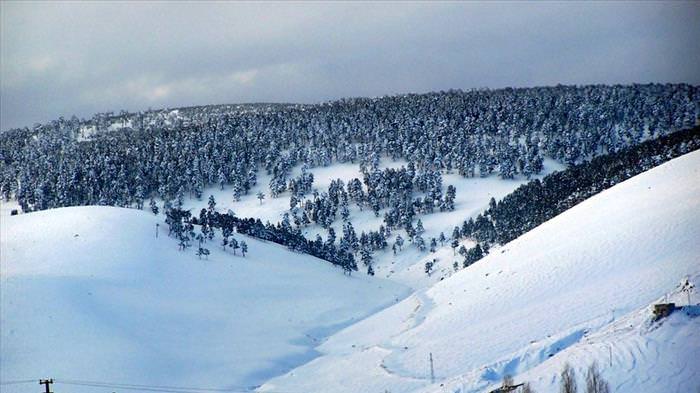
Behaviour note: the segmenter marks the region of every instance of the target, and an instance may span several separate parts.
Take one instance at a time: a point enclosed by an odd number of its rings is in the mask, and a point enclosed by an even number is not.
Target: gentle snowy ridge
[[[167,237],[167,227],[156,217],[144,211],[106,207],[78,207],[51,210],[3,218],[0,247],[2,260],[1,302],[2,342],[0,377],[3,381],[30,378],[80,379],[162,385],[164,380],[175,386],[204,386],[249,388],[318,356],[314,348],[330,334],[406,296],[407,288],[389,281],[360,275],[344,276],[341,270],[325,262],[305,255],[293,253],[280,246],[237,235],[249,244],[249,254],[245,257],[222,251],[218,244],[208,243],[212,255],[199,261],[192,250],[180,252],[174,239]],[[3,393],[24,392],[23,386],[2,386]],[[161,224],[159,238],[155,239],[156,222]],[[85,392],[106,391],[93,388],[84,388]]]

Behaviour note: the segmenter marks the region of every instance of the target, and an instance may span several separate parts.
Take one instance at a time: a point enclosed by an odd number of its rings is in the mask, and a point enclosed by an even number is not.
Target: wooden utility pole
[[[159,230],[159,223],[156,223],[156,229],[155,236],[156,240],[158,238]]]
[[[52,379],[47,379],[45,380],[40,380],[39,383],[41,385],[45,385],[45,393],[54,393],[50,391],[50,385],[54,383],[54,380]]]
[[[435,383],[434,368],[432,352],[429,355],[430,365],[431,383],[432,384],[434,384]]]

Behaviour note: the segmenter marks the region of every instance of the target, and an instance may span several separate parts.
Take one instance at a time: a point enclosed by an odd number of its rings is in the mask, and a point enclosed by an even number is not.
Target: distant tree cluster
[[[372,196],[361,203],[374,210],[378,206],[399,206],[392,198],[401,199],[401,193],[392,195],[390,190],[403,190],[400,184],[376,189],[377,164],[381,156],[405,160],[424,174],[455,170],[463,176],[486,176],[494,172],[507,179],[519,174],[526,176],[541,172],[543,155],[573,165],[696,124],[698,116],[699,87],[682,84],[670,85],[653,84],[622,86],[560,86],[543,88],[455,91],[364,99],[347,99],[316,105],[261,105],[193,107],[176,110],[94,115],[93,119],[63,118],[30,128],[9,130],[0,134],[0,194],[5,198],[16,198],[24,212],[64,206],[101,204],[142,208],[150,198],[159,197],[177,206],[186,195],[201,198],[206,186],[230,187],[232,199],[237,200],[256,184],[260,168],[270,175],[269,195],[273,198],[290,189],[297,198],[310,191],[310,175],[290,179],[293,166],[306,164],[309,168],[339,162],[359,163],[369,178]],[[429,194],[421,201],[423,208],[436,207],[449,210],[449,201]],[[391,183],[402,176],[391,174]]]
[[[408,230],[416,214],[432,213],[436,209],[443,211],[453,211],[456,194],[456,187],[449,185],[443,197],[441,172],[435,170],[417,171],[411,162],[407,167],[380,170],[376,167],[371,170],[363,169],[363,181],[357,178],[351,179],[346,186],[341,179],[332,180],[326,193],[313,192],[313,198],[302,201],[293,194],[290,201],[290,212],[295,223],[299,226],[305,226],[311,223],[319,224],[324,228],[329,228],[337,218],[339,212],[344,223],[349,220],[351,202],[356,204],[361,210],[369,207],[378,218],[382,209],[389,209],[384,215],[384,223],[388,229],[404,228]],[[417,192],[425,195],[422,197],[416,196]]]
[[[598,367],[597,363],[593,362],[588,368],[585,375],[585,390],[581,390],[582,393],[610,393],[610,385],[603,377],[601,372]],[[576,374],[573,368],[566,362],[559,376],[559,389],[560,393],[579,393]],[[493,393],[505,393],[509,392],[522,393],[533,393],[535,392],[528,382],[516,384],[510,375],[504,375],[502,385],[498,388],[490,392]]]
[[[263,224],[259,219],[245,218],[238,218],[231,214],[223,214],[216,211],[214,198],[210,197],[209,209],[202,209],[198,217],[193,217],[189,211],[173,207],[166,211],[166,222],[169,226],[169,235],[178,239],[181,250],[190,247],[193,240],[198,240],[198,247],[197,256],[208,255],[210,250],[203,246],[214,238],[214,229],[220,229],[222,240],[221,246],[225,249],[229,247],[235,255],[239,249],[244,257],[248,250],[247,244],[243,241],[239,241],[234,237],[234,233],[244,234],[261,240],[268,241],[283,245],[294,251],[308,254],[328,261],[342,268],[347,275],[358,270],[353,251],[341,241],[340,245],[336,245],[334,232],[325,243],[319,236],[315,241],[307,239],[298,228],[292,227],[286,219],[275,225],[269,223]],[[195,226],[199,226],[200,234],[195,234]]]
[[[492,197],[489,208],[474,219],[470,219],[464,222],[461,228],[455,228],[453,236],[471,238],[480,243],[465,254],[464,267],[485,256],[483,249],[494,243],[504,244],[514,239],[592,196],[621,182],[681,155],[700,149],[700,126],[695,128],[680,131],[613,153],[595,158],[589,162],[571,166],[565,170],[553,173],[540,180],[534,180],[521,186],[497,203]]]

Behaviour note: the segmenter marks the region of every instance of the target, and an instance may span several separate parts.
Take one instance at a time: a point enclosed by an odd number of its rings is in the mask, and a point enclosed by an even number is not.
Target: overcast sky
[[[317,102],[348,96],[369,96],[459,88],[605,83],[682,82],[700,84],[700,2],[544,3],[272,3],[98,2],[1,2],[0,130],[66,116],[86,117],[98,112],[237,102]]]

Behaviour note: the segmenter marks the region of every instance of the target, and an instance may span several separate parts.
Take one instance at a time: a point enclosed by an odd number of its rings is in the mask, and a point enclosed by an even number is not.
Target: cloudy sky
[[[216,103],[259,102],[317,102],[347,96],[367,96],[461,88],[603,83],[666,82],[700,83],[700,2],[496,3],[301,3],[71,2],[1,2],[0,130],[66,116],[88,117],[95,112],[142,109]]]

